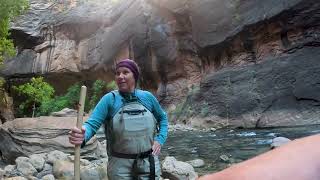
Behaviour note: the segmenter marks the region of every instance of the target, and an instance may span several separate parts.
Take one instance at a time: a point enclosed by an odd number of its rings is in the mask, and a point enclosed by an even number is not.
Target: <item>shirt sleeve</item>
[[[153,112],[152,112],[155,117],[159,123],[159,133],[156,135],[155,140],[156,141],[157,141],[162,145],[164,144],[167,138],[168,130],[168,118],[166,113],[162,108],[157,99],[150,93],[150,97],[153,105]]]
[[[111,103],[109,102],[113,102],[113,97],[112,93],[108,93],[102,97],[94,109],[92,113],[88,119],[83,125],[85,128],[85,139],[83,144],[82,145],[82,146],[87,142],[95,135],[97,131],[104,122],[107,117],[109,114],[109,107]]]

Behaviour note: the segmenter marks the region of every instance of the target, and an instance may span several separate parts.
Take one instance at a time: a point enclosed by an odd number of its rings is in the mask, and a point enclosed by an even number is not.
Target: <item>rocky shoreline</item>
[[[51,151],[53,152],[38,154],[31,155],[28,157],[18,157],[15,161],[15,165],[6,165],[0,168],[0,179],[17,180],[38,180],[73,179],[74,175],[74,156],[69,154],[64,153],[60,151]],[[198,159],[187,163],[185,162],[178,161],[173,157],[167,156],[162,162],[162,179],[188,179],[193,180],[197,178],[198,176],[193,167],[198,167],[204,165],[202,160]],[[91,157],[85,156],[81,157],[80,162],[80,175],[81,179],[91,180],[95,180],[100,179],[104,180],[108,179],[106,171],[107,168],[108,158],[105,154],[100,157],[96,157],[92,156]]]

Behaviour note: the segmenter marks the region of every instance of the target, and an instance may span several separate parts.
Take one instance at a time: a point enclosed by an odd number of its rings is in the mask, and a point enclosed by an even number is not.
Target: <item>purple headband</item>
[[[139,75],[139,71],[137,66],[132,60],[128,59],[123,59],[125,60],[121,60],[118,64],[117,62],[116,69],[117,69],[121,67],[125,67],[129,69],[130,69],[130,70],[133,74],[136,82],[138,81]]]

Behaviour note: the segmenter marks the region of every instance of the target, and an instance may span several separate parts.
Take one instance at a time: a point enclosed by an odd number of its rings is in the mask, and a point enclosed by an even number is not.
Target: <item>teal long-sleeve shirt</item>
[[[122,99],[125,98],[125,99],[129,98],[135,98],[151,112],[152,112],[159,124],[159,133],[155,137],[155,141],[158,141],[162,146],[165,142],[167,137],[168,131],[168,120],[167,115],[160,105],[157,99],[150,92],[137,89],[132,93],[120,95],[118,91],[108,93],[102,97],[94,109],[88,120],[82,125],[86,128],[85,135],[85,141],[83,142],[88,142],[91,138],[91,137],[95,135],[97,130],[99,129],[102,124],[107,123],[104,121],[110,120],[121,107],[122,107],[123,103]]]

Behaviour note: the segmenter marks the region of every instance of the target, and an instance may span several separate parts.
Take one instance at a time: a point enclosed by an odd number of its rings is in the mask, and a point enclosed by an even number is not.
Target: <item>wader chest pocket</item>
[[[128,110],[120,111],[119,113],[120,115],[123,111],[124,115],[126,113],[130,115],[137,115],[142,114],[142,115],[146,112],[148,111],[145,109],[141,110]]]
[[[146,117],[139,115],[134,115],[136,116],[132,116],[124,117],[124,126],[126,131],[131,132],[142,132],[140,131],[146,132],[149,127],[148,124],[148,120],[147,122]]]

